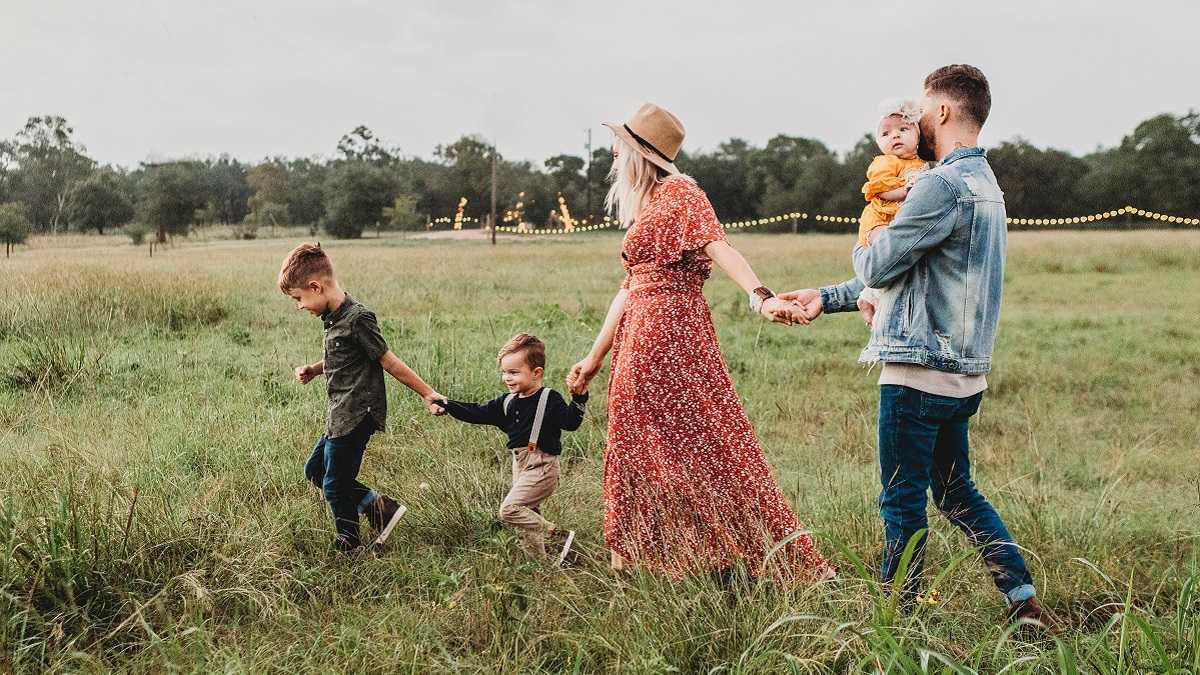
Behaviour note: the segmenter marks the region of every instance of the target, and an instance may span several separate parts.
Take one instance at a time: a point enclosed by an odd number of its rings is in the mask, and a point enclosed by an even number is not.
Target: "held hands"
[[[794,321],[807,325],[820,316],[823,312],[820,291],[815,289],[801,289],[794,291],[779,294],[779,299],[788,303],[786,306]]]
[[[446,410],[443,406],[447,400],[446,397],[434,391],[431,391],[422,397],[428,411],[435,416],[446,415]]]
[[[772,297],[763,301],[760,313],[770,321],[790,326],[796,323],[807,326],[810,322],[796,304],[778,297]]]
[[[599,371],[602,364],[601,360],[596,358],[590,354],[573,366],[569,372],[566,379],[566,384],[569,390],[573,394],[582,394],[586,392],[590,382]]]

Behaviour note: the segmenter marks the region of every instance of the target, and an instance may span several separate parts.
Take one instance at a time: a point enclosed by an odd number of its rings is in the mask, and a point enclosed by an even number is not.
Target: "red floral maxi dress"
[[[681,176],[666,179],[624,237],[622,255],[627,274],[623,287],[629,289],[624,312],[614,337],[609,388],[609,417],[604,469],[605,537],[609,548],[636,566],[675,577],[722,569],[741,559],[752,573],[787,580],[825,578],[832,571],[807,533],[796,537],[764,565],[767,553],[776,543],[802,527],[775,480],[738,397],[720,351],[703,288],[713,263],[701,249],[710,242],[724,239],[724,232],[704,192],[691,180]]]

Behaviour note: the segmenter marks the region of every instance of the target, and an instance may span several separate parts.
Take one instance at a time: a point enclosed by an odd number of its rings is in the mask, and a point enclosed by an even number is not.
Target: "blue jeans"
[[[968,420],[978,409],[983,392],[962,399],[936,395],[897,385],[881,385],[880,395],[879,437],[881,480],[880,510],[885,529],[885,543],[880,574],[885,581],[894,580],[905,546],[915,533],[927,527],[927,491],[932,490],[934,505],[978,547],[998,589],[1006,595],[1010,604],[1034,597],[1034,588],[1024,560],[996,510],[976,488],[970,474]],[[914,593],[919,578],[925,541],[923,536],[908,570],[907,590]]]
[[[305,466],[305,477],[321,490],[332,511],[339,547],[350,548],[358,546],[360,542],[359,516],[378,495],[356,479],[368,441],[377,428],[371,415],[367,415],[349,435],[332,438],[323,435],[317,442]]]

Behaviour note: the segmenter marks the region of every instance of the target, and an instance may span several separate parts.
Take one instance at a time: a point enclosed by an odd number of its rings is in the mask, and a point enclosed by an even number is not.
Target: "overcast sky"
[[[131,166],[144,159],[229,154],[249,162],[268,156],[332,155],[339,136],[361,123],[408,154],[430,157],[435,146],[472,132],[495,140],[506,157],[538,160],[557,153],[581,154],[587,127],[599,145],[610,141],[600,122],[624,120],[642,101],[651,100],[675,112],[687,127],[686,149],[708,149],[733,136],[759,144],[779,133],[814,137],[842,151],[873,126],[880,99],[919,92],[923,77],[936,66],[961,61],[981,67],[991,80],[994,104],[982,141],[987,145],[1020,135],[1035,143],[1080,153],[1118,142],[1138,122],[1161,111],[1181,114],[1200,106],[1200,2],[1184,2],[770,2],[466,2],[438,1],[366,2],[118,0],[0,0],[0,55],[5,85],[0,100],[0,137],[9,137],[33,114],[63,114],[96,160]]]

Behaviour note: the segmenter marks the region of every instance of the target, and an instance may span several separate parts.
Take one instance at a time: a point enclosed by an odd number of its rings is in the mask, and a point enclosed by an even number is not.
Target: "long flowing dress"
[[[828,577],[833,572],[805,532],[765,560],[776,543],[803,528],[774,478],[736,392],[720,350],[703,288],[713,262],[701,249],[710,242],[724,239],[724,232],[703,190],[688,178],[675,175],[660,185],[624,238],[622,250],[628,293],[624,313],[615,334],[609,385],[609,419],[604,467],[605,535],[608,548],[638,567],[675,577],[724,569],[741,560],[752,574],[790,581]]]

